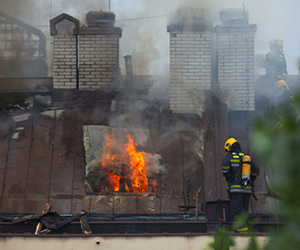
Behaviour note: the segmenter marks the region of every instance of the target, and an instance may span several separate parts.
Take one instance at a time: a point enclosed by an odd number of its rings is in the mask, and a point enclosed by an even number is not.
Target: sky
[[[222,9],[232,8],[237,9],[243,9],[243,6],[249,13],[249,24],[257,24],[257,31],[255,35],[255,53],[260,54],[267,53],[269,49],[268,42],[274,38],[279,38],[283,39],[289,74],[298,74],[298,63],[300,56],[300,34],[298,26],[300,22],[300,0],[194,0],[79,0],[0,0],[0,7],[1,11],[43,31],[48,40],[47,44],[48,52],[47,57],[51,68],[51,39],[49,27],[49,20],[63,13],[66,13],[80,20],[81,25],[86,24],[85,16],[88,11],[102,10],[115,12],[116,16],[115,27],[120,27],[122,30],[122,36],[120,39],[120,57],[121,71],[124,75],[124,61],[123,56],[128,55],[132,55],[133,70],[134,74],[143,75],[163,75],[168,74],[169,66],[169,34],[167,31],[167,26],[174,21],[176,11],[181,8],[186,8],[191,7],[196,11],[204,10],[207,20],[215,25],[220,24],[219,13]],[[257,69],[257,74],[264,72]]]

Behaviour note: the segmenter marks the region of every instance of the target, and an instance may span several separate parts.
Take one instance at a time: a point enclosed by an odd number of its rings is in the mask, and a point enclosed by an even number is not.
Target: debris
[[[24,127],[18,127],[14,129],[14,134],[13,132],[12,139],[14,140],[15,139],[19,139],[20,134],[24,129]]]
[[[50,203],[46,203],[45,206],[42,211],[42,214],[45,214],[51,210],[51,205]],[[43,225],[41,221],[39,222],[38,223],[36,229],[35,234],[39,234],[42,228],[42,224]]]
[[[31,114],[30,113],[26,113],[24,114],[13,116],[13,118],[15,122],[19,122],[27,120]]]
[[[51,207],[51,203],[46,203],[46,204],[41,214],[35,215],[29,215],[21,217],[15,217],[12,221],[14,224],[19,223],[26,223],[34,221],[38,221],[37,228],[36,226],[35,234],[38,234],[49,233],[53,231],[59,230],[61,228],[78,219],[80,220],[81,228],[82,232],[85,234],[90,234],[92,233],[87,217],[87,212],[83,210],[82,210],[78,213],[67,219],[63,220],[61,218],[57,212],[50,212]],[[44,227],[43,231],[42,227]]]

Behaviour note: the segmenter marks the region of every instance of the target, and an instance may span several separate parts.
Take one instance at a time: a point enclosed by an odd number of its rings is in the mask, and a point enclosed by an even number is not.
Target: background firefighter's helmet
[[[276,45],[283,46],[283,40],[279,38],[271,40],[270,45]]]
[[[224,147],[224,148],[226,152],[230,152],[230,150],[232,146],[235,142],[236,142],[238,141],[234,138],[230,138],[225,142]]]
[[[284,80],[279,80],[275,83],[281,88],[282,92],[288,91],[289,89],[287,82]]]

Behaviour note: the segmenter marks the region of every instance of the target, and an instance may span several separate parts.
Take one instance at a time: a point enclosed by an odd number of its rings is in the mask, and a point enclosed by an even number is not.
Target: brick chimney
[[[170,24],[167,29],[170,34],[170,108],[173,113],[198,113],[197,106],[191,96],[199,91],[211,89],[211,43],[213,26],[208,24],[197,24],[194,23],[190,24]]]
[[[53,38],[53,78],[54,88],[76,88],[82,90],[109,89],[118,81],[119,71],[119,39],[122,33],[120,28],[113,28],[115,16],[112,12],[98,11],[92,11],[86,14],[88,26],[79,28],[79,21],[76,19],[66,14],[62,14],[50,21],[51,31]],[[75,26],[73,30],[59,29],[59,25],[63,22],[67,21]]]
[[[229,110],[238,110],[253,111],[255,108],[255,93],[254,50],[254,35],[256,31],[256,25],[252,25],[248,24],[248,13],[243,10],[228,9],[220,12],[220,18],[222,22],[222,25],[217,25],[215,28],[217,39],[217,69],[218,81],[222,89],[227,89],[229,94]]]
[[[79,21],[76,19],[64,13],[50,20],[50,32],[53,37],[53,62],[52,66],[53,84],[53,89],[70,89],[77,88],[78,83],[77,52],[77,47],[79,27]]]

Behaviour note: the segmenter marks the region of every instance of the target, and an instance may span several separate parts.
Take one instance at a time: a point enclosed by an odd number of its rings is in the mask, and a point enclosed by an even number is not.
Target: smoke
[[[123,96],[121,94],[117,101],[118,109],[110,118],[109,123],[110,126],[125,128],[140,128],[144,127],[143,122],[141,118],[143,113],[148,107],[148,103],[141,100],[130,101],[126,98]]]
[[[215,8],[213,1],[207,1],[203,0],[199,1],[193,0],[188,2],[184,1],[180,1],[179,4],[178,8],[170,14],[169,23],[182,23],[186,24],[201,23],[213,23],[216,19],[215,12],[213,11]]]
[[[130,53],[133,57],[132,63],[135,75],[166,75],[169,68],[169,35],[166,31],[167,25],[173,22],[193,22],[205,19],[206,21],[211,19],[209,14],[203,9],[208,9],[211,5],[204,1],[189,1],[189,4],[184,1],[161,1],[155,0],[150,2],[148,1],[131,1],[133,9],[127,11],[123,3],[121,6],[113,6],[116,8],[124,8],[124,11],[117,15],[117,20],[116,25],[118,25],[122,28],[123,34],[120,44],[120,57]],[[124,72],[124,65],[122,60],[121,63],[122,72]]]
[[[167,43],[168,35],[166,31],[167,23],[167,17],[159,17],[160,21],[153,21],[151,18],[149,19],[130,21],[116,21],[116,26],[120,26],[122,29],[122,38],[120,41],[120,64],[123,75],[125,71],[124,64],[122,57],[127,54],[132,55],[132,59],[133,71],[135,75],[165,75],[168,70],[168,41]],[[164,25],[162,26],[161,21]],[[165,27],[163,30],[162,27]]]
[[[168,35],[166,35],[166,26],[171,23],[179,21],[192,22],[200,19],[207,23],[220,24],[219,16],[219,12],[223,9],[227,8],[240,9],[244,8],[249,11],[249,22],[258,26],[255,37],[256,43],[256,54],[264,54],[268,49],[268,43],[271,39],[279,37],[283,39],[288,65],[289,74],[298,74],[298,62],[300,55],[293,52],[299,51],[300,41],[300,35],[297,34],[295,24],[300,22],[298,12],[300,2],[296,0],[285,1],[277,0],[267,0],[262,2],[258,0],[230,0],[226,1],[218,0],[213,0],[209,1],[205,0],[174,0],[160,1],[156,0],[148,1],[136,1],[132,0],[126,2],[134,8],[126,17],[128,18],[167,15],[167,18],[153,18],[148,21],[138,20],[133,20],[130,22],[123,22],[122,27],[131,26],[134,22],[145,28],[132,29],[130,33],[130,37],[136,40],[130,39],[122,42],[124,50],[129,42],[132,46],[136,46],[142,50],[150,47],[144,45],[146,41],[144,38],[151,34],[153,35],[155,42],[152,47],[158,52],[160,52],[159,57],[153,58],[149,57],[148,64],[148,74],[156,74],[162,72],[155,69],[168,69],[168,62],[166,58],[168,58]],[[152,50],[144,50],[144,62],[151,54]],[[134,51],[128,46],[125,53],[129,54]],[[158,67],[153,67],[153,59]],[[127,38],[126,33],[125,29],[123,38]],[[257,74],[264,73],[258,69]],[[138,4],[138,8],[133,7]],[[287,9],[289,13],[287,18]],[[120,7],[124,8],[124,4]],[[135,74],[139,74],[138,70]],[[116,11],[118,16],[120,14]]]
[[[157,62],[161,60],[161,52],[159,47],[156,47],[155,37],[153,37],[151,33],[144,33],[142,28],[136,32],[133,28],[139,28],[134,25],[129,30],[126,28],[123,29],[123,32],[127,32],[126,37],[132,36],[137,38],[138,40],[133,43],[123,42],[124,40],[122,38],[121,43],[120,56],[128,54],[132,55],[132,59],[133,73],[135,75],[149,75],[149,71],[154,73],[151,75],[163,74],[167,71],[167,62],[159,63],[164,65],[163,69],[159,69]],[[120,63],[123,74],[125,70],[123,60]]]
[[[1,0],[0,5],[0,9],[7,14],[38,28],[47,36],[47,40],[51,41],[49,29],[49,20],[54,17],[62,13],[66,13],[78,19],[84,24],[85,22],[85,16],[88,11],[101,9],[106,10],[110,8],[116,15],[117,21],[115,25],[122,28],[123,34],[120,43],[120,55],[122,70],[124,73],[124,66],[122,59],[125,54],[132,54],[134,57],[135,74],[140,75],[144,74],[153,75],[164,74],[168,71],[169,55],[169,35],[166,31],[167,25],[179,19],[177,18],[190,19],[201,18],[208,22],[216,24],[220,22],[218,17],[221,9],[228,8],[243,8],[243,4],[249,12],[250,23],[257,24],[256,41],[256,54],[264,54],[268,49],[268,42],[272,39],[278,37],[284,39],[284,47],[288,64],[288,70],[289,74],[298,74],[298,62],[300,55],[294,51],[299,51],[300,41],[300,35],[294,30],[297,30],[296,24],[300,22],[298,12],[300,2],[296,0],[283,1],[279,0],[267,0],[263,1],[257,0],[230,0],[226,1],[218,0],[167,0],[163,1],[159,0],[111,0],[109,5],[109,1],[90,0],[84,1],[76,1],[76,6],[72,0]],[[48,41],[48,51],[47,56],[49,65],[51,65],[51,43]],[[190,10],[189,14],[179,15],[183,9]],[[259,68],[257,73],[263,73]]]

